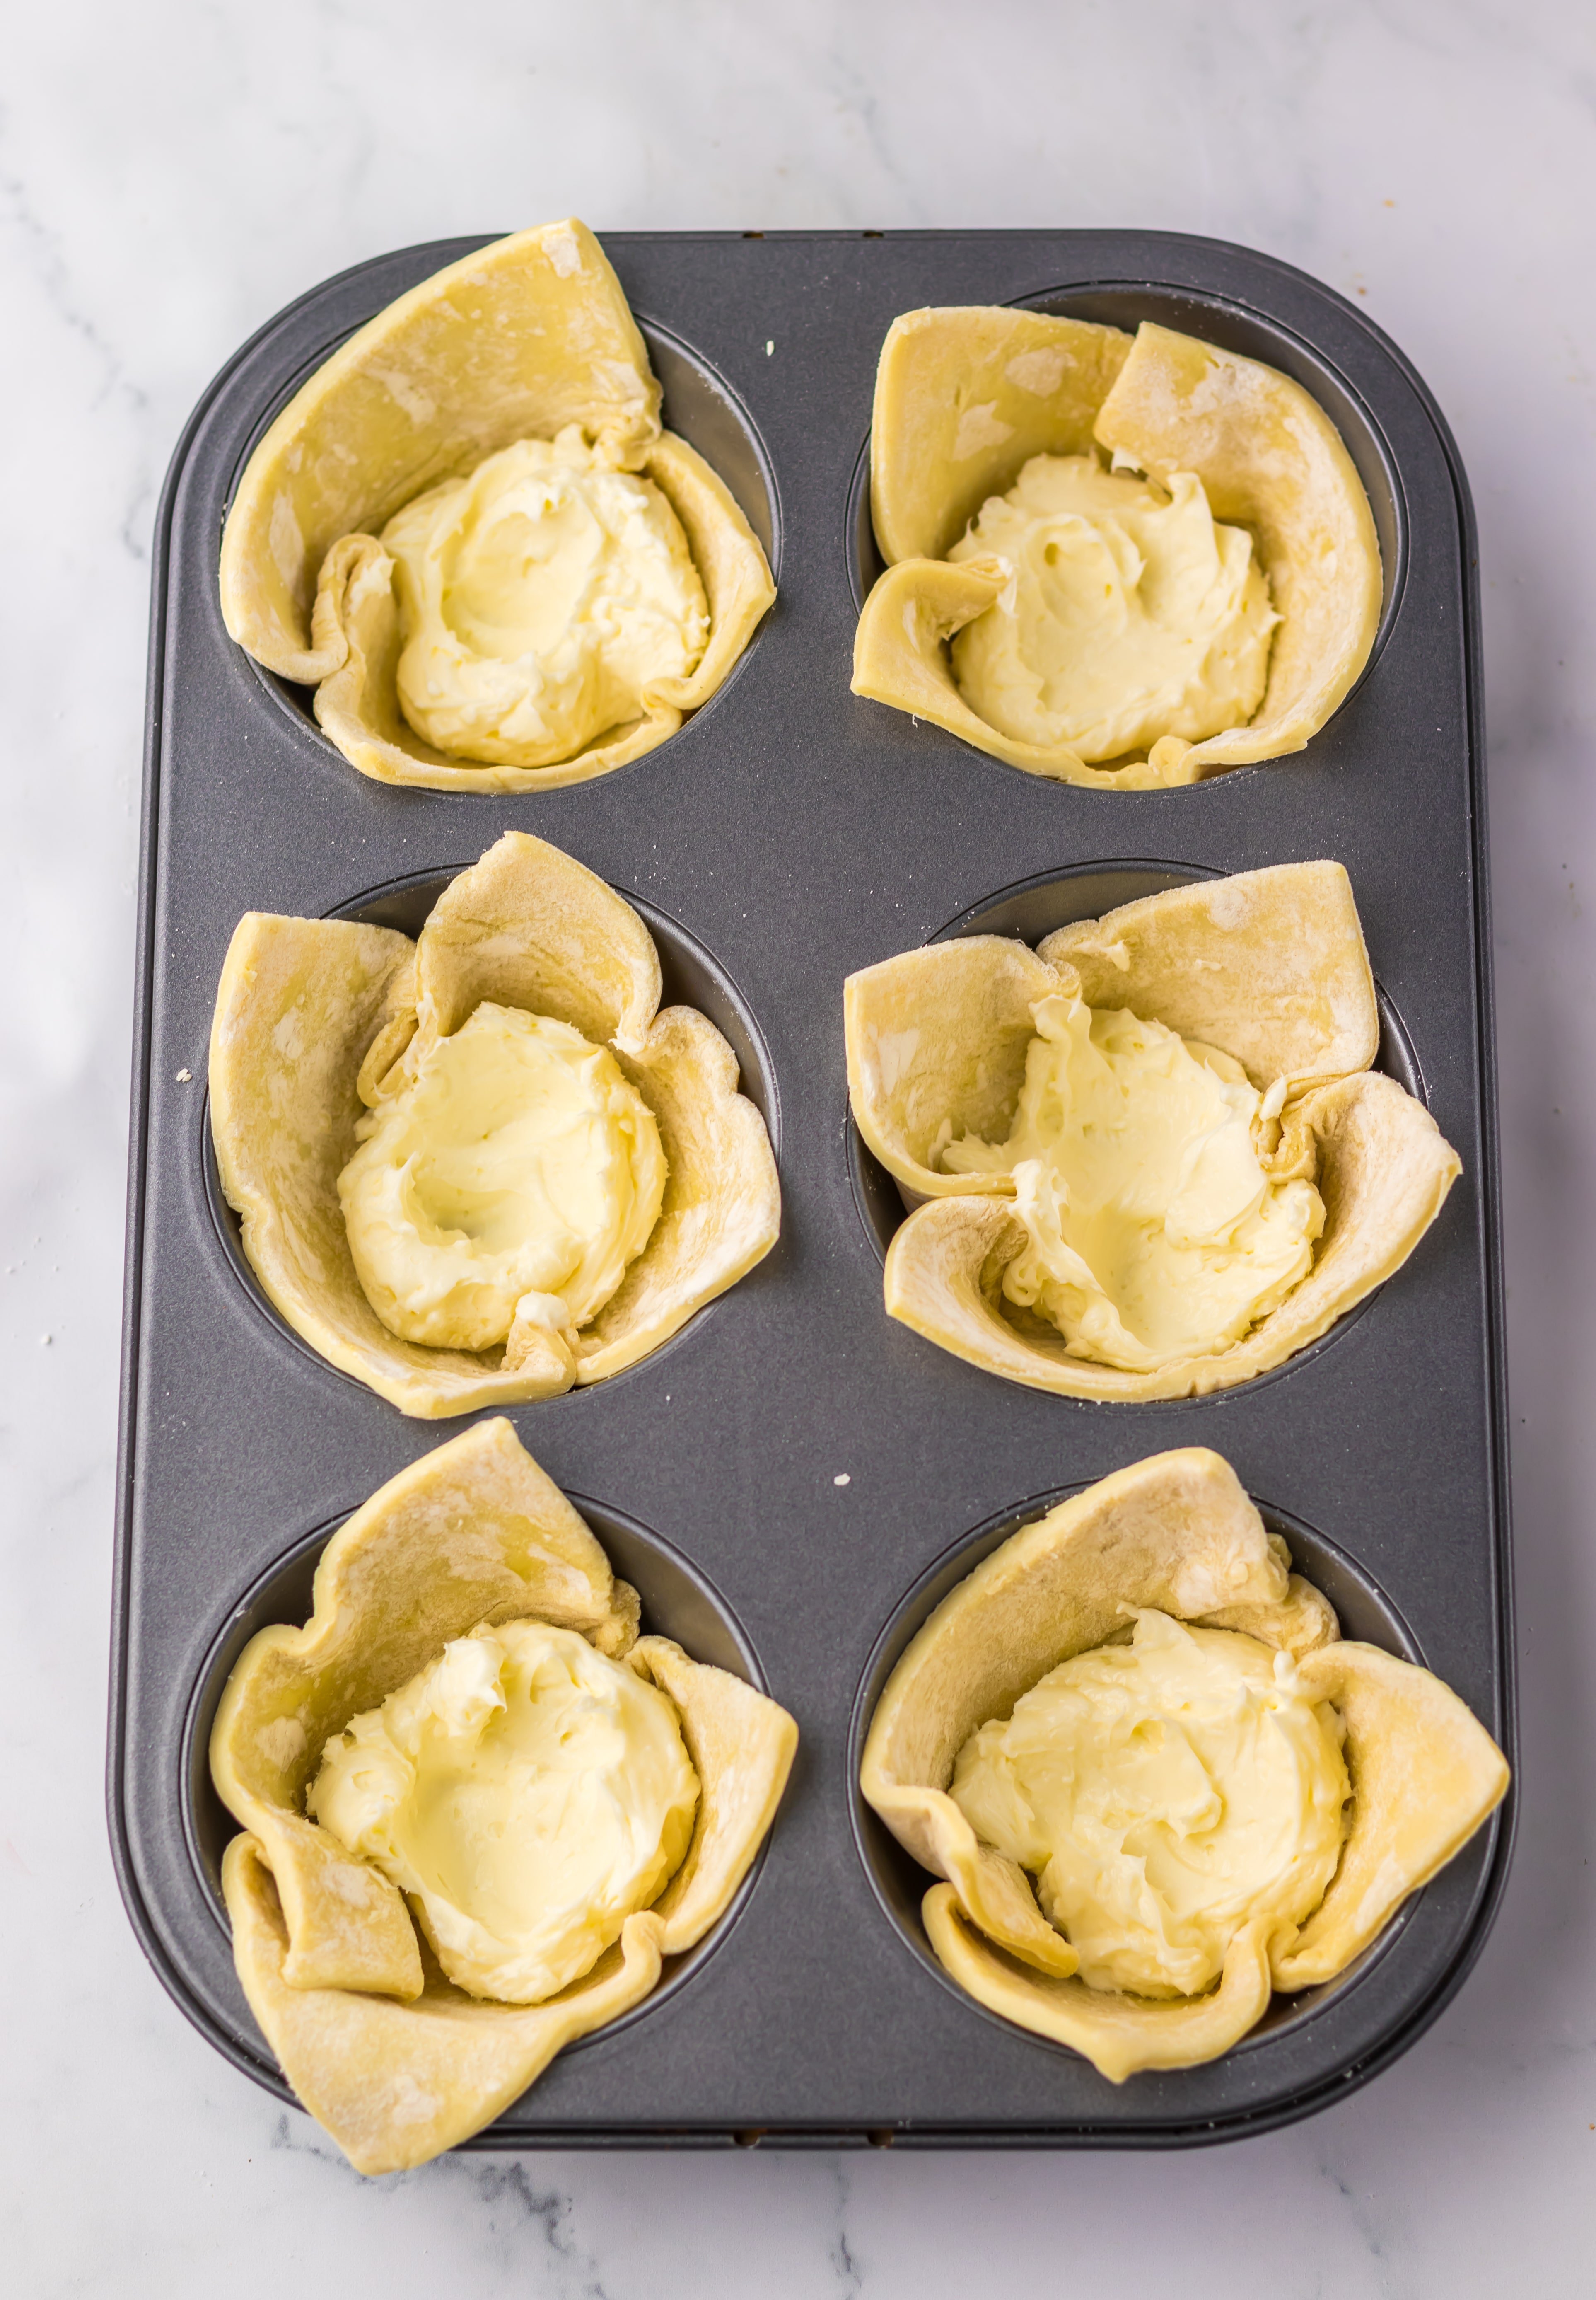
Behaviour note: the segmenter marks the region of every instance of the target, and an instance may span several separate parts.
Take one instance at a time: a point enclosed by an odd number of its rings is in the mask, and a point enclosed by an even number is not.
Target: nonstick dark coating
[[[1437,2013],[1478,1953],[1501,1890],[1509,1828],[1500,1818],[1423,1895],[1352,1980],[1215,2064],[1110,2085],[1080,2059],[989,2017],[933,1973],[886,1904],[850,1781],[850,1728],[893,1620],[943,1554],[1059,1492],[1172,1445],[1213,1445],[1287,1529],[1460,1693],[1513,1758],[1504,1397],[1475,547],[1466,486],[1445,427],[1412,370],[1360,313],[1289,266],[1226,245],[1165,234],[1032,232],[877,235],[619,235],[605,241],[667,387],[667,417],[715,461],[769,544],[782,590],[774,612],[727,688],[665,746],[594,783],[510,798],[388,789],[355,774],[315,730],[304,695],[258,671],[222,629],[215,582],[221,519],[247,448],[289,392],[354,325],[475,242],[435,244],[363,265],[306,296],[246,346],[205,396],[176,454],[158,526],[153,625],[110,1773],[111,1829],[121,1887],[144,1948],[180,2007],[237,2065],[287,2098],[237,1988],[210,1876],[219,1824],[195,1753],[244,1607],[299,1606],[312,1538],[461,1424],[410,1422],[289,1338],[237,1262],[204,1144],[207,1034],[223,952],[242,912],[399,914],[511,826],[552,838],[657,916],[668,952],[732,1018],[780,1142],[785,1229],[772,1256],[656,1355],[608,1385],[513,1412],[535,1457],[638,1555],[677,1555],[718,1635],[797,1717],[803,1738],[793,1782],[755,1884],[692,1972],[655,2004],[568,2052],[476,2146],[809,2144],[1171,2146],[1268,2128],[1308,2112],[1390,2062]],[[1114,887],[1324,856],[1347,864],[1384,998],[1386,1066],[1421,1091],[1466,1170],[1431,1233],[1364,1310],[1278,1374],[1209,1400],[1117,1407],[1032,1394],[964,1365],[885,1318],[868,1166],[847,1121],[840,995],[846,972],[977,920],[1031,932],[1067,874]],[[1372,495],[1389,578],[1381,642],[1363,683],[1302,754],[1169,792],[1101,793],[1035,779],[848,691],[857,594],[873,575],[864,462],[876,357],[893,317],[921,304],[1016,301],[1128,322],[1151,315],[1290,367],[1334,412]]]

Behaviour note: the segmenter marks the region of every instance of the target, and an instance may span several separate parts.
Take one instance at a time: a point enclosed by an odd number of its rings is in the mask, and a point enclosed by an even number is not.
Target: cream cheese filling
[[[948,558],[997,557],[1009,576],[1000,598],[952,638],[953,675],[967,702],[989,724],[1018,741],[1072,748],[1087,764],[1113,760],[1172,737],[1188,744],[1248,723],[1264,696],[1275,612],[1247,531],[1214,521],[1201,482],[1189,472],[1172,475],[1169,491],[1127,471],[1105,470],[1093,456],[1033,456],[1007,496],[989,498]]]
[[[559,1331],[581,1328],[603,1306],[647,1242],[660,1212],[668,1171],[656,1120],[610,1053],[554,1019],[484,1002],[458,1030],[433,1044],[407,1085],[358,1121],[358,1146],[337,1186],[355,1271],[377,1315],[401,1339],[477,1351],[505,1341],[518,1315]]]
[[[520,1621],[460,1638],[378,1708],[360,1713],[325,1749],[306,1811],[353,1854],[370,1859],[413,1902],[445,1975],[473,1996],[520,2004],[540,2002],[586,1973],[619,1934],[626,1917],[652,1904],[681,1862],[692,1834],[700,1788],[671,1701],[660,1690],[594,1649],[576,1632]]]
[[[1078,996],[1064,989],[1033,1007],[1035,1031],[1009,1142],[996,1146],[968,1137],[943,1149],[941,1165],[949,1173],[1011,1173],[1028,1243],[1004,1271],[1003,1292],[1018,1305],[1036,1308],[1060,1329],[1073,1354],[1141,1371],[1233,1346],[1307,1274],[1326,1214],[1318,1190],[1305,1179],[1274,1181],[1265,1172],[1257,1144],[1284,1103],[1282,1081],[1260,1096],[1234,1058],[1123,1010],[1091,1010]]]
[[[1270,1932],[1299,1925],[1322,1900],[1340,1860],[1349,1785],[1335,1711],[1302,1692],[1292,1658],[1238,1632],[1190,1628],[1159,1612],[1139,1612],[1132,1644],[1103,1646],[1066,1661],[1017,1702],[1010,1718],[983,1725],[959,1753],[950,1793],[981,1838],[1035,1875],[1041,1908],[1076,1949],[1086,1984],[1158,1998],[1199,1995],[1218,1979],[1230,1942],[1256,1919]]]
[[[403,646],[396,673],[400,707],[414,732],[444,754],[487,762],[536,767],[570,759],[601,734],[642,717],[650,685],[691,672],[709,640],[708,603],[679,521],[667,498],[650,480],[611,469],[573,425],[551,440],[525,439],[486,457],[470,475],[431,488],[390,519],[380,538],[395,563]]]

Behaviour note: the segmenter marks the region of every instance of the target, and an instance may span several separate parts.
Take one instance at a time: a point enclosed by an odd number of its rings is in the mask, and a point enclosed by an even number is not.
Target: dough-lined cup
[[[925,308],[895,320],[879,356],[872,421],[870,488],[875,537],[887,568],[865,599],[855,638],[853,691],[937,725],[991,755],[1038,776],[1110,790],[1180,786],[1302,749],[1350,694],[1368,661],[1380,620],[1383,588],[1380,543],[1367,493],[1336,426],[1304,386],[1270,365],[1149,321],[1131,333],[1093,321],[1010,307]],[[1264,696],[1249,721],[1193,744],[1165,737],[1143,756],[1093,766],[1067,744],[1042,745],[1005,734],[972,709],[954,679],[948,641],[1000,599],[1009,578],[1001,560],[985,555],[953,563],[945,556],[987,498],[1010,488],[1030,456],[1099,454],[1128,460],[1160,485],[1182,471],[1201,479],[1214,519],[1250,531],[1278,612]]]
[[[761,544],[722,479],[688,442],[660,428],[661,388],[614,271],[586,226],[572,219],[510,236],[448,266],[396,300],[335,352],[279,413],[249,458],[226,519],[219,577],[227,630],[265,670],[315,689],[314,715],[331,741],[359,771],[387,783],[484,793],[549,789],[603,775],[660,746],[726,681],[776,595]],[[377,533],[395,512],[441,480],[467,474],[489,455],[525,438],[548,438],[576,423],[615,467],[653,482],[680,521],[709,603],[709,643],[691,673],[651,683],[636,721],[605,731],[568,760],[536,767],[470,762],[435,749],[409,727],[398,704],[397,673],[403,636],[392,561]]]
[[[218,1795],[242,1829],[222,1855],[221,1883],[239,1978],[256,2019],[298,2097],[362,2172],[413,2167],[478,2130],[523,2093],[564,2046],[637,2005],[658,1983],[662,1960],[696,1946],[729,1908],[773,1821],[797,1744],[794,1721],[777,1703],[725,1671],[696,1662],[668,1638],[637,1637],[639,1604],[579,1515],[501,1419],[478,1423],[390,1480],[332,1537],[316,1571],[313,1615],[303,1628],[269,1627],[257,1633],[235,1664],[211,1728],[211,1770]],[[327,1741],[478,1625],[525,1618],[573,1630],[663,1690],[674,1704],[701,1791],[693,1835],[681,1864],[651,1907],[634,1914],[589,1972],[543,2004],[522,2007],[476,1999],[444,1979],[397,1888],[304,1815],[304,1798]]]
[[[209,1061],[212,1127],[221,1189],[241,1220],[243,1251],[273,1307],[316,1354],[411,1415],[435,1419],[550,1396],[615,1375],[650,1354],[769,1253],[780,1229],[780,1191],[769,1138],[757,1109],[739,1090],[736,1056],[711,1021],[687,1005],[661,1009],[659,952],[640,916],[597,877],[561,851],[525,833],[507,832],[479,862],[453,879],[415,940],[389,928],[248,913],[234,933],[217,995]],[[669,1170],[661,1216],[619,1288],[571,1343],[553,1329],[525,1334],[513,1364],[503,1345],[475,1352],[403,1341],[379,1321],[355,1272],[337,1184],[355,1147],[357,1122],[405,1051],[449,1036],[486,1000],[553,1017],[610,1049],[657,1121]]]
[[[915,1204],[887,1248],[884,1284],[887,1312],[952,1353],[1004,1378],[1068,1396],[1129,1401],[1200,1396],[1273,1370],[1316,1340],[1405,1262],[1438,1213],[1461,1164],[1419,1101],[1371,1066],[1379,1045],[1380,1015],[1351,883],[1339,862],[1284,865],[1172,888],[1047,935],[1036,951],[1004,935],[974,935],[903,954],[849,977],[844,997],[850,1099],[860,1137]],[[1316,1177],[1326,1215],[1309,1274],[1243,1337],[1226,1348],[1135,1372],[1071,1354],[1050,1321],[1004,1298],[1002,1273],[1027,1243],[1010,1174],[945,1174],[932,1162],[938,1140],[968,1134],[1001,1141],[1014,1114],[1034,1029],[1032,1007],[1060,987],[1060,968],[1073,969],[1088,1006],[1124,1008],[1236,1057],[1260,1091],[1284,1079],[1287,1096],[1273,1170]]]
[[[1459,1851],[1506,1794],[1509,1770],[1496,1746],[1459,1697],[1427,1671],[1360,1641],[1343,1640],[1329,1603],[1291,1567],[1285,1542],[1269,1534],[1229,1465],[1209,1449],[1187,1448],[1151,1457],[1105,1478],[1003,1541],[936,1606],[893,1670],[871,1717],[859,1773],[863,1796],[912,1858],[936,1879],[921,1904],[926,1933],[943,1969],[985,2008],[1080,2053],[1114,2083],[1144,2069],[1194,2066],[1226,2052],[1259,2021],[1275,1990],[1296,1991],[1333,1980],[1367,1949],[1404,1902]],[[1195,1998],[1157,2002],[1085,1985],[1068,1940],[1044,1918],[1027,1872],[981,1838],[947,1791],[960,1749],[984,1723],[1010,1716],[1018,1699],[1060,1663],[1122,1634],[1130,1608],[1151,1608],[1202,1627],[1238,1630],[1293,1656],[1304,1691],[1339,1711],[1352,1795],[1341,1861],[1323,1899],[1301,1925],[1278,1930],[1244,1922],[1234,1937],[1218,1987]]]

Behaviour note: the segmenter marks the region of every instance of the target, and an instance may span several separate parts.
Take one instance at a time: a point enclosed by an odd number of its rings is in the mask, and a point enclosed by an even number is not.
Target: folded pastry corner
[[[620,1939],[590,1972],[554,1998],[533,2006],[488,2005],[450,1988],[429,1957],[427,1984],[408,2004],[352,1988],[296,1988],[287,1977],[292,1939],[276,1881],[259,1839],[246,1831],[231,1840],[223,1856],[222,1879],[238,1975],[252,2012],[301,2104],[334,2139],[355,2170],[369,2176],[414,2169],[479,2130],[522,2096],[565,2045],[629,2011],[656,1986],[661,1970],[661,1921],[647,1911],[627,1920]]]
[[[907,1190],[927,1198],[992,1189],[989,1177],[940,1171],[940,1153],[956,1135],[986,1135],[1008,1123],[1023,1080],[1035,1004],[1060,988],[1060,976],[1045,958],[1007,936],[976,936],[924,946],[853,973],[844,984],[844,1030],[851,1105],[860,1132],[873,1153]]]
[[[769,1252],[779,1231],[780,1197],[774,1156],[760,1112],[739,1091],[736,1058],[712,1023],[691,1008],[659,1009],[661,971],[652,936],[632,906],[575,859],[527,833],[509,832],[446,888],[415,941],[387,929],[249,913],[236,930],[219,987],[210,1050],[211,1121],[222,1191],[241,1219],[243,1250],[273,1306],[317,1354],[411,1415],[431,1419],[546,1396],[612,1374],[653,1351]],[[479,1348],[415,1339],[379,1316],[356,1263],[339,1185],[373,1121],[482,1012],[545,1018],[611,1053],[617,1093],[630,1091],[653,1122],[663,1166],[663,1193],[645,1237],[596,1309],[572,1324],[554,1296],[531,1294],[503,1339]]]
[[[316,689],[315,714],[330,740],[362,773],[394,784],[477,791],[549,789],[600,775],[660,745],[721,686],[776,596],[766,557],[742,510],[715,471],[685,441],[660,429],[661,388],[618,280],[593,233],[573,218],[511,235],[447,266],[394,302],[332,354],[275,420],[246,464],[223,530],[220,579],[223,617],[231,637],[269,671]],[[645,678],[631,719],[578,737],[565,755],[520,764],[502,741],[488,753],[441,749],[414,727],[401,704],[401,654],[407,638],[395,556],[381,531],[400,510],[525,441],[556,442],[561,434],[581,444],[575,462],[648,483],[678,525],[703,596],[708,635],[686,672]],[[467,675],[474,690],[503,686],[503,645],[494,635]]]
[[[240,1979],[253,2012],[295,2093],[362,2172],[380,2173],[417,2165],[482,2128],[526,2090],[563,2046],[642,2002],[659,1979],[662,1959],[691,1949],[725,1913],[771,1828],[797,1743],[794,1720],[762,1693],[657,1637],[637,1638],[638,1603],[578,1514],[500,1419],[479,1422],[390,1480],[333,1536],[318,1567],[311,1621],[261,1630],[239,1656],[218,1709],[209,1754],[218,1794],[242,1828],[223,1855],[222,1885]],[[396,1885],[304,1811],[324,1752],[357,1715],[383,1704],[455,1641],[514,1621],[571,1631],[668,1696],[699,1787],[692,1833],[675,1872],[651,1906],[627,1914],[612,1944],[570,1984],[536,2003],[497,2002],[451,1983]]]
[[[1467,1842],[1504,1796],[1509,1775],[1499,1750],[1463,1703],[1428,1671],[1367,1645],[1342,1642],[1333,1609],[1289,1568],[1285,1545],[1269,1535],[1228,1463],[1204,1448],[1153,1456],[1101,1480],[1008,1538],[955,1588],[915,1635],[890,1675],[870,1722],[860,1772],[862,1795],[909,1853],[937,1879],[922,1904],[927,1937],[940,1962],[977,2002],[1032,2032],[1074,2048],[1116,2084],[1139,2071],[1196,2065],[1226,2052],[1258,2023],[1273,1993],[1334,1980],[1376,1937],[1396,1910]],[[1332,1711],[1351,1792],[1323,1897],[1301,1922],[1283,1922],[1263,1904],[1237,1913],[1211,1986],[1189,1995],[1168,1988],[1155,1996],[1087,1980],[1068,1932],[1044,1915],[1027,1871],[982,1839],[949,1791],[964,1752],[1066,1662],[1121,1642],[1127,1618],[1149,1612],[1290,1656],[1287,1682],[1310,1709]],[[1183,1782],[1181,1831],[1212,1826],[1220,1813],[1194,1814]]]
[[[1010,308],[918,311],[894,322],[879,360],[872,430],[871,476],[874,529],[887,567],[863,605],[855,641],[853,691],[938,725],[977,748],[1034,774],[1098,788],[1140,788],[1174,786],[1301,749],[1352,689],[1373,648],[1382,598],[1381,554],[1368,499],[1338,430],[1309,391],[1278,370],[1147,321],[1131,337],[1111,327]],[[1053,731],[1043,741],[987,716],[961,682],[949,645],[991,611],[1014,618],[1018,559],[985,539],[985,515],[1045,459],[1074,459],[1085,475],[1132,467],[1160,489],[1198,488],[1208,513],[1252,546],[1269,592],[1267,684],[1242,722],[1190,738],[1176,728],[1130,734],[1118,758]],[[1021,647],[1030,718],[1057,668]],[[1108,536],[1101,571],[1108,590],[1136,584]],[[1156,496],[1134,507],[1160,512]]]
[[[1276,1988],[1290,1992],[1331,1980],[1374,1941],[1397,1907],[1450,1862],[1507,1793],[1510,1774],[1501,1753],[1456,1694],[1434,1675],[1365,1643],[1335,1640],[1303,1658],[1300,1671],[1310,1694],[1330,1700],[1345,1722],[1355,1820],[1338,1871],[1324,1900],[1292,1939],[1276,1945],[1271,1960]]]

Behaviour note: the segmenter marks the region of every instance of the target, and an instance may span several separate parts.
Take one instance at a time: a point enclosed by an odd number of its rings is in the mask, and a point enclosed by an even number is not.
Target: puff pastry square
[[[663,1961],[692,1948],[725,1913],[771,1827],[797,1745],[794,1721],[764,1694],[658,1637],[637,1638],[637,1595],[614,1578],[601,1544],[501,1418],[478,1423],[399,1474],[345,1522],[320,1560],[310,1622],[261,1630],[240,1655],[218,1708],[209,1750],[216,1790],[242,1828],[223,1855],[222,1883],[238,1974],[253,2012],[296,2095],[363,2173],[414,2167],[481,2129],[525,2091],[563,2046],[635,2006],[658,1984]],[[619,1939],[588,1973],[544,2003],[526,2007],[476,2000],[445,1979],[395,1885],[304,1816],[304,1798],[327,1741],[478,1624],[528,1617],[576,1631],[669,1695],[701,1788],[694,1833],[680,1867],[652,1908],[628,1918]]]
[[[852,691],[935,723],[993,756],[1036,775],[1101,788],[1137,789],[1182,784],[1301,750],[1348,696],[1369,657],[1382,606],[1382,560],[1368,498],[1335,425],[1301,385],[1273,368],[1148,321],[1133,337],[1109,326],[1011,308],[949,307],[912,312],[893,322],[878,362],[870,446],[875,534],[888,567],[865,602],[856,633]],[[953,564],[945,556],[986,498],[1010,488],[1028,457],[1098,453],[1126,459],[1162,485],[1177,471],[1197,474],[1216,520],[1251,530],[1278,614],[1265,696],[1250,722],[1193,745],[1166,737],[1145,757],[1094,767],[1065,745],[1051,748],[1003,735],[969,707],[954,680],[946,642],[999,598],[1008,577],[1000,561],[985,556]]]
[[[962,1580],[920,1629],[893,1671],[871,1720],[860,1772],[864,1796],[910,1854],[937,1879],[922,1904],[927,1934],[940,1962],[978,2004],[1077,2052],[1115,2083],[1143,2069],[1186,2067],[1219,2056],[1258,2023],[1276,1990],[1292,1991],[1335,1979],[1375,1940],[1396,1909],[1465,1846],[1506,1793],[1509,1769],[1493,1742],[1458,1696],[1431,1673],[1366,1644],[1343,1640],[1328,1603],[1291,1569],[1285,1544],[1268,1531],[1229,1464],[1210,1450],[1189,1447],[1151,1457],[1101,1480],[1011,1537]],[[1126,1608],[1153,1608],[1199,1626],[1235,1629],[1293,1654],[1306,1692],[1339,1710],[1353,1796],[1340,1865],[1318,1908],[1284,1938],[1248,1924],[1235,1935],[1218,1987],[1199,1998],[1160,2003],[1086,1986],[1068,1941],[1044,1919],[1025,1871],[983,1842],[947,1791],[962,1744],[1062,1662],[1123,1631]]]
[[[661,389],[614,272],[588,228],[569,219],[512,235],[446,267],[392,304],[329,357],[275,420],[247,462],[223,529],[220,578],[223,617],[231,637],[269,671],[314,688],[316,719],[346,759],[362,772],[386,783],[482,792],[548,789],[604,774],[661,744],[724,683],[776,595],[763,551],[727,485],[686,441],[660,428]],[[711,626],[707,649],[689,676],[656,682],[637,721],[603,734],[570,760],[542,767],[473,763],[447,756],[416,736],[400,712],[395,679],[402,637],[392,563],[377,534],[392,514],[439,481],[468,473],[490,454],[525,438],[546,438],[577,423],[612,465],[653,481],[678,517],[707,596]]]
[[[649,1354],[768,1254],[780,1229],[780,1195],[774,1157],[761,1114],[738,1090],[738,1062],[720,1032],[696,1009],[661,1007],[659,954],[641,917],[604,882],[560,849],[522,832],[506,832],[480,862],[452,881],[415,941],[390,929],[249,912],[234,932],[218,989],[210,1051],[211,1122],[222,1190],[241,1218],[244,1249],[265,1292],[286,1321],[319,1354],[410,1415],[433,1419],[548,1396],[611,1376]],[[573,1348],[556,1334],[533,1334],[514,1364],[502,1346],[478,1353],[402,1341],[382,1324],[363,1292],[351,1256],[337,1183],[355,1148],[355,1123],[408,1048],[449,1035],[486,1000],[563,1021],[611,1051],[656,1119],[669,1170],[663,1205],[648,1243]]]
[[[959,938],[892,958],[848,978],[844,1004],[852,1108],[863,1139],[917,1204],[888,1248],[884,1288],[888,1312],[953,1354],[1002,1377],[1063,1396],[1124,1401],[1208,1394],[1275,1368],[1309,1345],[1401,1267],[1434,1219],[1462,1166],[1426,1109],[1393,1079],[1371,1069],[1380,1034],[1374,985],[1349,879],[1342,864],[1326,861],[1280,866],[1175,888],[1051,934],[1035,951],[1002,936]],[[1289,1094],[1271,1173],[1316,1179],[1327,1216],[1309,1273],[1240,1341],[1222,1351],[1134,1372],[1070,1354],[1051,1322],[1005,1300],[1002,1274],[1027,1243],[1008,1175],[944,1175],[929,1163],[940,1127],[1002,1140],[1022,1084],[1034,1004],[1059,988],[1063,968],[1074,970],[1088,1005],[1126,1009],[1235,1056],[1260,1091],[1283,1078]]]

